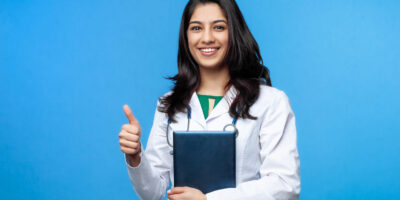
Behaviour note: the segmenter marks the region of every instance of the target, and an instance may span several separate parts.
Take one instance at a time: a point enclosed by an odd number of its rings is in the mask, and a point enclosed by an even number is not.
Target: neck
[[[210,95],[217,96],[224,96],[227,90],[226,86],[228,83],[230,79],[229,71],[228,66],[224,66],[224,67],[216,69],[214,69],[200,68],[200,72],[201,80],[200,84],[196,92],[200,94]]]

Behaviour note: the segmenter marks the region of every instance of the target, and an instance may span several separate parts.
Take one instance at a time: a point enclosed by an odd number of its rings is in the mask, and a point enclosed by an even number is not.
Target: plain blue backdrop
[[[73,0],[65,1],[35,0],[0,0],[0,199],[138,199],[131,186],[123,157],[118,144],[118,134],[122,124],[127,123],[122,108],[123,104],[129,104],[143,127],[142,143],[146,144],[152,121],[157,99],[171,88],[171,82],[163,78],[175,74],[180,18],[187,0],[165,1],[113,0]],[[264,61],[271,71],[273,85],[287,93],[297,118],[298,145],[301,161],[301,175],[302,183],[301,200],[374,199],[400,199],[400,116],[400,80],[400,2],[395,0],[306,0],[298,1],[280,0],[237,0],[239,5],[252,32],[259,44]]]

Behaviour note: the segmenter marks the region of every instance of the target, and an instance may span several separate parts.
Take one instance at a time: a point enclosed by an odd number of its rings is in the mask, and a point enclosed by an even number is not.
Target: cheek
[[[192,34],[189,34],[187,35],[188,39],[188,44],[190,49],[195,48],[196,46],[197,40],[196,35]]]
[[[229,36],[228,31],[224,36],[224,43],[227,47],[229,43]]]
[[[228,32],[223,32],[225,33],[222,33],[218,35],[218,39],[222,45],[224,45],[227,49],[227,47],[229,43],[229,36]]]
[[[196,49],[194,45],[190,43],[190,40],[189,42],[189,49],[190,53],[194,59],[195,57],[196,59]]]

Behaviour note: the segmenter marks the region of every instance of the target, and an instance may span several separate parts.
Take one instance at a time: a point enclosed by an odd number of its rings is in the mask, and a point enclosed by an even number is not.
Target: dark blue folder
[[[205,194],[219,189],[236,187],[236,153],[235,132],[227,131],[218,131],[196,132],[192,131],[188,132],[184,131],[180,132],[177,131],[173,133],[173,151],[174,173],[174,186],[189,186],[200,190]]]

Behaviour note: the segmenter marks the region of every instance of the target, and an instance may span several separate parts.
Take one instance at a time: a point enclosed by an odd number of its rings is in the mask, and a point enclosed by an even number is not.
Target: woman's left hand
[[[171,200],[205,200],[207,199],[205,194],[203,194],[200,190],[193,188],[185,186],[186,187],[175,187],[168,191],[168,199]]]

